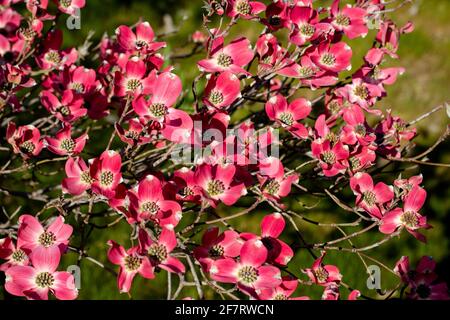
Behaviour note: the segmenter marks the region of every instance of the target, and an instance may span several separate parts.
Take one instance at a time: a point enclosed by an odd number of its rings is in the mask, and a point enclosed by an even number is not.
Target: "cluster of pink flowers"
[[[382,234],[392,236],[404,229],[423,242],[426,238],[417,230],[431,228],[420,211],[426,199],[421,176],[395,180],[392,187],[383,182],[374,183],[377,159],[402,158],[402,146],[415,138],[415,129],[398,117],[378,109],[375,104],[386,95],[386,86],[393,84],[404,68],[382,66],[387,58],[396,58],[400,35],[413,31],[411,23],[400,28],[381,14],[386,7],[381,0],[359,0],[353,5],[345,5],[336,0],[327,8],[318,8],[312,0],[272,1],[267,5],[258,1],[236,0],[208,1],[205,21],[218,15],[231,22],[224,28],[208,28],[208,35],[198,31],[191,36],[196,48],[202,47],[204,55],[196,64],[199,74],[192,85],[193,108],[184,108],[190,86],[182,82],[181,72],[162,51],[166,44],[159,39],[148,22],[140,21],[132,27],[120,25],[113,36],[104,36],[99,44],[94,67],[83,67],[84,56],[74,48],[62,49],[63,31],[45,26],[63,14],[73,14],[85,5],[85,0],[57,1],[57,13],[53,13],[47,1],[2,0],[0,4],[0,109],[7,108],[18,119],[7,124],[6,139],[15,155],[31,168],[43,161],[65,161],[61,200],[54,208],[64,211],[63,204],[73,204],[67,214],[74,214],[77,201],[89,203],[90,209],[98,203],[107,203],[109,211],[124,219],[133,229],[130,239],[139,241],[127,249],[113,240],[108,241],[108,260],[120,268],[117,279],[119,292],[130,292],[136,274],[151,280],[162,270],[179,275],[200,269],[206,283],[230,285],[244,295],[254,299],[310,299],[295,294],[299,284],[317,285],[324,288],[322,299],[339,299],[343,276],[336,265],[324,265],[326,245],[312,246],[298,239],[289,244],[280,239],[290,213],[284,201],[294,188],[306,190],[301,184],[304,177],[286,161],[288,153],[308,158],[315,178],[325,181],[347,181],[355,196],[353,211],[368,221],[375,222]],[[20,215],[15,245],[13,236],[0,240],[0,258],[7,261],[0,268],[6,275],[5,289],[11,294],[32,299],[47,299],[49,291],[59,299],[74,299],[77,295],[73,275],[57,271],[62,253],[66,252],[72,229],[59,215],[46,229],[33,216]],[[224,222],[226,231],[215,226],[204,231],[205,218],[217,208],[227,208],[249,198],[254,198],[254,207],[267,202],[273,209],[265,210],[259,234],[236,230],[215,214],[217,223]],[[445,284],[435,284],[434,264],[423,259],[411,277],[406,257],[396,267],[399,277],[410,289],[407,296],[414,299],[447,297]],[[369,21],[377,26],[375,41],[358,68],[352,72],[353,52],[347,40],[366,37],[369,33]],[[259,25],[263,30],[255,41],[242,36],[230,39],[227,32],[242,19]],[[203,153],[192,162],[168,165],[171,152],[177,146],[202,149]],[[320,253],[309,268],[287,267],[299,247]],[[259,103],[261,108],[242,122],[233,121],[234,113],[247,103]],[[19,116],[30,112],[33,102],[46,116],[28,124]],[[300,88],[323,93],[313,100],[297,96]],[[201,243],[196,243],[188,233],[193,229],[204,234]],[[113,134],[104,147],[102,137],[109,127]],[[14,7],[25,1],[28,14],[22,14]],[[34,102],[22,92],[39,91]],[[348,299],[354,300],[360,296],[359,290],[351,290]],[[268,153],[274,149],[282,150],[281,158]],[[185,264],[192,257],[197,265]]]
[[[15,245],[14,240],[9,237],[0,240],[0,259],[7,260],[0,267],[1,271],[5,272],[6,277],[5,288],[8,292],[14,295],[26,297],[30,299],[47,300],[49,292],[53,294],[57,299],[66,300],[72,300],[76,298],[78,294],[78,290],[75,286],[74,276],[70,273],[65,271],[57,271],[61,257],[67,250],[69,239],[72,233],[73,228],[69,225],[64,223],[64,218],[60,216],[56,217],[48,227],[44,228],[35,217],[28,215],[22,215],[19,219],[19,228],[17,232],[17,240]]]

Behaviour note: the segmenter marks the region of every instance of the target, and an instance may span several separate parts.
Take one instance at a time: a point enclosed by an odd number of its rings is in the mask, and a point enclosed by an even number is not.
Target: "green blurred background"
[[[380,102],[379,107],[393,109],[393,113],[408,121],[444,102],[449,100],[450,75],[450,1],[434,0],[416,0],[413,5],[406,6],[390,16],[400,26],[410,19],[415,25],[415,31],[402,37],[399,52],[400,59],[390,64],[406,67],[406,73],[392,86],[388,87],[388,97]],[[164,39],[169,43],[164,53],[189,53],[188,38],[196,30],[201,30],[202,0],[172,0],[130,1],[110,0],[96,1],[90,0],[82,11],[81,30],[65,31],[65,46],[79,46],[91,30],[96,31],[93,39],[98,40],[106,32],[111,35],[117,26],[123,24],[132,25],[140,18],[149,21],[158,35],[176,28],[180,31]],[[408,255],[414,263],[423,255],[431,255],[440,263],[438,270],[446,281],[450,280],[449,238],[450,226],[448,213],[450,208],[449,171],[441,168],[423,166],[410,168],[405,174],[414,175],[420,171],[424,176],[424,184],[430,197],[422,211],[428,216],[434,228],[426,232],[428,243],[422,244],[405,232],[398,238],[367,253],[392,267],[401,255]],[[118,293],[115,277],[109,273],[84,259],[81,263],[82,286],[80,292],[80,299],[129,299],[128,295]],[[297,211],[312,219],[324,222],[349,221],[355,217],[349,217],[334,204],[324,200],[308,211],[305,207],[317,204],[317,199],[295,195],[286,200]],[[372,297],[377,297],[376,292],[365,289],[367,276],[362,263],[353,253],[329,252],[327,261],[337,265],[343,274],[345,282]],[[89,255],[114,268],[106,259],[106,240],[114,239],[128,248],[130,227],[124,222],[110,229],[92,231],[86,249]],[[418,153],[429,147],[445,129],[448,119],[442,111],[417,124],[419,136],[416,140]],[[166,292],[166,272],[161,272],[156,279],[151,281],[136,277],[131,294],[134,299],[164,299]],[[335,230],[328,228],[319,228],[297,220],[304,237],[310,242],[320,242],[340,236]],[[244,219],[236,219],[231,222],[237,229],[259,233],[259,222],[264,214],[270,212],[270,208],[262,208]],[[186,89],[198,71],[193,62],[198,56],[184,61],[174,60],[175,72],[183,79]],[[294,261],[290,263],[289,270],[305,279],[298,267],[307,268],[313,261],[305,250],[298,250]],[[361,39],[350,42],[355,53],[353,65],[354,69],[361,64],[361,57],[371,44],[369,39]],[[449,142],[445,142],[438,147],[430,157],[432,161],[450,163]],[[382,237],[375,231],[355,239],[354,245],[362,246],[376,241]],[[382,269],[382,289],[393,288],[397,283],[395,277]],[[320,298],[322,289],[300,286],[297,294]],[[261,31],[244,23],[237,31],[253,39]],[[42,204],[22,199],[23,211],[35,212],[40,209]],[[282,237],[287,243],[296,237],[294,230],[288,227]],[[77,255],[70,253],[63,258],[64,266],[76,263]],[[224,216],[240,208],[219,208],[219,214]],[[186,289],[179,297],[196,296],[194,289]],[[391,183],[396,176],[386,175],[383,180]],[[218,297],[211,291],[206,291],[206,298]],[[349,227],[345,230],[350,233],[358,229]],[[243,200],[237,204],[244,207],[247,203]],[[10,297],[0,290],[0,296]],[[341,289],[344,298],[349,293]],[[324,4],[330,1],[317,1]],[[393,165],[392,170],[399,168]],[[347,194],[349,200],[353,197]],[[80,240],[75,238],[74,243]]]

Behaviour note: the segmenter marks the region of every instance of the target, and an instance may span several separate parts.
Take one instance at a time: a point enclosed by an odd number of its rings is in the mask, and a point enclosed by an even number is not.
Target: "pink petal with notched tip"
[[[136,38],[140,40],[143,40],[149,44],[154,40],[154,32],[151,26],[148,22],[141,22],[143,23],[139,23],[136,27]]]
[[[253,285],[255,289],[266,288],[273,288],[277,286],[282,282],[280,270],[277,268],[273,266],[262,266],[258,268],[258,279]]]
[[[103,171],[108,170],[115,174],[120,173],[121,165],[122,165],[121,158],[120,154],[114,151],[110,150],[106,150],[101,154],[100,158],[101,164],[101,168]]]
[[[118,287],[121,293],[128,292],[129,292],[131,288],[132,282],[137,272],[136,271],[130,272],[129,272],[123,267],[121,267],[119,273],[117,280],[118,284]]]
[[[45,230],[36,218],[30,215],[23,215],[19,217],[19,227],[18,234],[17,247],[31,249],[38,245],[38,238]]]
[[[285,227],[285,221],[281,214],[279,213],[272,213],[274,214],[267,215],[264,217],[261,223],[261,236],[264,237],[268,237],[277,238],[281,234]]]
[[[68,178],[64,178],[62,182],[62,187],[64,192],[73,195],[79,195],[90,188],[90,186],[85,184],[86,183],[82,183],[79,177],[70,177]]]
[[[174,273],[184,273],[185,271],[185,267],[182,262],[178,259],[174,257],[169,256],[163,263],[159,264],[159,268],[160,267],[165,270]]]
[[[162,185],[160,180],[156,177],[152,175],[147,175],[144,179],[140,181],[138,188],[138,197],[140,202],[143,203],[148,201],[153,202],[163,199],[162,189]]]
[[[64,220],[62,216],[58,216],[47,229],[47,232],[51,232],[55,235],[56,239],[57,242],[67,244],[70,237],[73,231],[73,227],[69,225],[64,223]]]
[[[170,253],[177,245],[177,241],[175,233],[173,230],[167,228],[163,228],[160,235],[158,243],[164,245],[166,248],[168,253]]]
[[[303,124],[299,123],[294,123],[292,126],[288,127],[289,132],[290,132],[294,135],[302,139],[306,139],[309,135],[309,133],[305,126]]]
[[[311,111],[311,102],[303,98],[299,98],[291,102],[288,107],[287,110],[291,112],[294,117],[294,120],[298,120],[303,119],[307,117]]]
[[[214,261],[210,269],[211,278],[217,281],[227,283],[235,283],[238,281],[237,274],[239,269],[239,265],[234,259],[228,258],[224,258],[226,259],[221,259]]]
[[[328,280],[331,281],[339,281],[342,279],[342,275],[340,274],[339,270],[336,266],[332,265],[326,265],[323,267],[328,273]]]
[[[384,233],[385,234],[390,234],[396,231],[396,230],[401,224],[400,218],[404,211],[400,208],[395,208],[384,215],[381,221],[381,223],[379,227],[380,232]]]
[[[425,190],[419,186],[415,186],[408,194],[405,199],[404,202],[404,211],[409,211],[418,212],[422,207],[426,199],[427,194]]]
[[[393,188],[388,186],[382,182],[378,182],[375,186],[373,190],[374,194],[376,195],[377,201],[381,204],[383,204],[393,199],[394,195]]]
[[[277,95],[271,98],[266,102],[265,107],[266,114],[267,114],[270,120],[277,120],[279,114],[280,114],[286,111],[288,106],[287,101],[285,97],[279,94],[277,94]]]
[[[245,242],[242,247],[240,253],[240,259],[241,264],[248,266],[258,267],[265,263],[267,259],[268,252],[262,241],[258,239],[252,239]]]
[[[119,26],[116,30],[117,40],[121,47],[122,46],[124,49],[129,50],[133,50],[135,47],[136,37],[132,30],[127,26],[121,25],[123,26]]]
[[[33,267],[27,266],[14,266],[5,271],[6,279],[5,284],[5,288],[10,294],[18,296],[24,296],[23,291],[31,289],[35,286],[34,279],[37,273],[37,272]]]
[[[171,107],[176,101],[180,95],[182,91],[182,86],[180,78],[174,74],[169,72],[164,72],[158,76],[155,82],[155,86],[153,89],[153,95],[151,99],[151,103],[163,103],[167,107]]]
[[[170,141],[177,143],[186,143],[190,140],[191,136],[191,132],[193,127],[193,122],[191,117],[184,111],[178,109],[170,108],[167,113],[164,120],[164,126],[161,132],[164,137]]]
[[[124,262],[124,258],[128,255],[127,254],[124,248],[114,241],[110,239],[107,243],[110,247],[107,254],[108,258],[109,259],[111,263],[122,266]]]
[[[147,279],[152,279],[155,277],[154,273],[154,269],[149,260],[148,257],[144,257],[143,259],[142,257],[142,262],[140,267],[138,271],[141,276]]]
[[[253,50],[252,52],[250,41],[243,37],[231,41],[228,45],[223,48],[223,53],[227,55],[231,56],[234,65],[241,67],[247,65],[252,59],[254,55]]]
[[[296,174],[291,174],[283,179],[280,183],[280,188],[279,188],[277,196],[281,197],[285,197],[286,196],[290,193],[292,184],[298,182],[298,175]]]
[[[53,292],[57,299],[62,300],[72,300],[76,299],[78,295],[78,291],[75,285],[75,281],[74,277],[71,273],[67,272],[54,272],[53,275],[55,279],[55,283],[53,284],[51,288]]]
[[[126,67],[126,78],[129,79],[142,79],[144,76],[146,72],[146,68],[145,63],[141,60],[136,59],[132,59],[127,62]]]
[[[245,195],[247,191],[246,190],[245,185],[246,184],[242,183],[231,187],[218,197],[225,205],[230,206],[234,204],[241,196]]]
[[[236,172],[236,167],[232,164],[227,164],[223,165],[219,164],[215,166],[215,179],[221,181],[225,186],[226,189],[231,183],[232,182]]]
[[[350,186],[353,191],[359,193],[363,193],[366,191],[372,191],[373,189],[373,181],[370,175],[366,173],[356,173],[350,180]]]

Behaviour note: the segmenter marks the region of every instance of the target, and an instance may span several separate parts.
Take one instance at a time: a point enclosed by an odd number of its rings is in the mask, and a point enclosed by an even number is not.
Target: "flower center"
[[[238,270],[238,277],[240,280],[241,281],[247,284],[251,284],[255,282],[258,278],[258,270],[252,266],[245,266]]]
[[[315,32],[315,27],[310,24],[302,24],[299,29],[301,34],[308,38],[313,36]]]
[[[146,47],[148,44],[145,40],[139,39],[141,40],[136,40],[135,43],[136,48],[139,49]]]
[[[193,190],[189,187],[185,187],[180,191],[180,195],[184,197],[190,196],[194,195],[194,194]]]
[[[47,272],[41,272],[36,276],[35,281],[36,285],[41,288],[45,288],[50,287],[53,285],[55,280],[53,275],[51,273]]]
[[[89,171],[83,171],[80,176],[80,180],[84,183],[89,185],[93,183],[94,181],[92,177],[90,175]]]
[[[336,24],[340,25],[345,27],[350,25],[350,21],[349,17],[346,16],[342,14],[338,14],[335,20]]]
[[[326,163],[331,165],[335,163],[336,161],[336,156],[333,152],[329,150],[322,153],[322,160]]]
[[[71,86],[72,90],[76,91],[78,93],[83,93],[85,89],[83,84],[81,83],[75,82],[71,84]]]
[[[354,170],[358,169],[361,165],[359,158],[355,157],[353,157],[349,159],[350,163],[352,169]]]
[[[141,81],[138,79],[130,79],[129,81],[128,79],[126,86],[128,91],[132,91],[133,92],[140,88],[141,86]]]
[[[124,260],[125,267],[127,270],[128,271],[136,271],[141,266],[142,260],[142,259],[138,257],[133,255],[130,255],[125,257],[125,262]]]
[[[216,244],[209,249],[208,253],[210,257],[215,258],[222,257],[224,254],[224,249],[222,245]]]
[[[328,277],[328,273],[323,267],[319,267],[318,269],[314,271],[314,274],[318,282],[324,282],[326,281]]]
[[[215,105],[222,103],[224,100],[223,94],[219,91],[218,91],[215,90],[210,93],[209,98],[210,102],[214,104]]]
[[[401,221],[406,227],[411,228],[417,228],[417,227],[419,224],[419,220],[415,212],[409,211],[405,212],[404,212],[400,218]]]
[[[282,123],[288,126],[292,126],[294,122],[294,119],[292,114],[287,112],[284,112],[280,114],[279,118]]]
[[[371,191],[367,191],[363,193],[363,201],[369,206],[374,206],[377,201],[376,194]]]
[[[334,65],[336,61],[336,57],[332,54],[330,53],[326,53],[322,55],[321,60],[322,64],[329,66],[333,66]]]
[[[248,1],[246,0],[241,0],[240,2],[239,0],[236,6],[236,10],[239,14],[246,15],[250,14],[252,9]]]
[[[72,0],[60,0],[60,4],[63,8],[67,8],[71,6],[72,2]]]
[[[212,196],[216,196],[222,194],[225,190],[225,186],[223,182],[219,180],[212,180],[208,182],[207,189],[208,194],[209,194]]]
[[[33,40],[37,33],[31,28],[23,28],[19,30],[22,36],[25,40],[29,42]]]
[[[217,58],[217,64],[220,66],[225,67],[225,68],[230,66],[233,62],[232,57],[223,53],[220,53]]]
[[[328,105],[328,108],[332,114],[334,114],[338,113],[341,108],[340,107],[339,103],[335,100],[331,101]]]
[[[359,124],[355,127],[355,131],[358,135],[363,136],[365,136],[367,131],[366,130],[365,126],[361,124]]]
[[[52,50],[48,52],[45,57],[47,61],[55,64],[59,64],[61,62],[61,58],[58,52],[54,50]]]
[[[280,184],[274,179],[272,179],[268,181],[264,189],[266,192],[272,195],[273,195],[277,194],[280,188]]]
[[[73,139],[68,138],[70,139],[64,139],[61,141],[60,148],[63,150],[67,151],[68,153],[72,153],[74,150],[76,145]]]
[[[420,298],[425,299],[427,299],[431,294],[431,289],[427,286],[423,284],[421,284],[417,287],[416,291]]]
[[[142,210],[146,212],[148,212],[152,214],[156,214],[158,212],[160,208],[156,202],[145,202],[142,206]]]
[[[114,177],[113,173],[110,171],[102,171],[100,175],[100,183],[104,186],[108,187],[109,186],[113,183]]]
[[[70,108],[66,106],[61,106],[58,110],[63,116],[67,116],[70,115]]]
[[[168,255],[167,250],[165,246],[161,244],[153,243],[150,247],[148,251],[148,253],[151,257],[155,259],[159,262],[166,260]]]
[[[25,151],[27,153],[32,153],[35,149],[35,145],[30,141],[26,141],[24,142],[20,145],[21,149]]]
[[[154,103],[150,105],[149,110],[149,111],[154,117],[159,118],[165,116],[165,115],[167,112],[167,107],[162,103]]]
[[[273,300],[288,300],[288,296],[284,295],[286,294],[279,293],[273,297]]]
[[[299,68],[299,72],[302,78],[308,78],[314,75],[314,71],[312,67],[306,66]]]
[[[45,247],[49,247],[53,245],[54,244],[56,240],[56,236],[51,232],[44,232],[39,236],[38,241],[41,245]]]
[[[26,254],[23,250],[19,249],[15,250],[12,255],[12,260],[17,263],[21,263],[22,262],[26,259],[27,255]]]
[[[369,92],[367,88],[363,85],[359,85],[354,88],[354,94],[359,97],[363,99],[367,99],[369,95]]]

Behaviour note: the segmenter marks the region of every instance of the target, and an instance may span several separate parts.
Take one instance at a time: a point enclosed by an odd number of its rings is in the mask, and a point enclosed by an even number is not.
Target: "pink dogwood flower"
[[[75,281],[74,277],[71,273],[63,271],[56,271],[59,261],[55,262],[55,260],[36,254],[32,260],[33,266],[14,266],[5,271],[6,277],[5,288],[9,293],[18,296],[22,296],[32,300],[48,300],[48,295],[50,291],[58,300],[74,300],[78,295],[78,291],[75,285]]]
[[[47,137],[45,138],[46,146],[50,151],[58,155],[76,155],[82,152],[88,138],[88,135],[85,133],[78,137],[79,138],[72,139],[71,135],[72,127],[70,124],[66,124],[61,130],[56,133],[56,138]]]
[[[264,3],[256,1],[240,0],[228,0],[227,9],[227,15],[232,18],[239,17],[246,19],[252,19],[258,14],[264,11],[266,7]]]
[[[66,178],[63,179],[62,184],[62,188],[64,192],[74,195],[80,195],[85,191],[90,189],[92,184],[94,180],[91,175],[90,170],[82,158],[78,157],[73,158],[69,157],[65,165]]]
[[[218,203],[220,201],[229,206],[233,205],[239,198],[247,193],[244,183],[239,183],[235,181],[236,167],[232,164],[220,165],[222,164],[215,165],[203,164],[198,166],[195,172],[195,178],[196,184],[200,187],[204,197],[210,204],[211,206],[215,207]]]
[[[224,71],[219,76],[211,75],[211,76],[205,89],[203,101],[206,105],[216,108],[223,108],[231,105],[240,95],[240,82],[238,78],[232,73],[228,71]]]
[[[358,172],[350,180],[350,186],[354,194],[357,196],[356,201],[356,205],[364,209],[374,217],[380,219],[382,218],[385,210],[384,205],[391,201],[394,197],[393,187],[380,182],[374,185],[372,178],[368,173]]]
[[[64,223],[64,219],[61,215],[54,219],[48,227],[44,228],[38,220],[34,216],[28,215],[22,215],[19,219],[19,227],[18,232],[17,247],[28,253],[33,262],[35,258],[51,261],[56,270],[59,263],[61,255],[66,251],[73,228],[69,225]]]
[[[203,234],[202,241],[202,245],[194,249],[194,256],[200,263],[205,271],[208,272],[216,259],[231,258],[236,258],[240,253],[243,243],[242,239],[240,239],[240,235],[235,231],[231,230],[227,230],[220,234],[219,228],[215,227],[209,229]]]
[[[224,41],[223,36],[214,40],[213,47],[210,59],[203,59],[198,62],[198,66],[201,71],[208,72],[218,72],[229,71],[235,74],[249,74],[243,67],[247,65],[253,58],[254,54],[251,48],[250,41],[244,37],[238,38],[230,42],[228,45],[224,46]]]
[[[256,239],[252,239],[245,242],[242,247],[240,253],[240,259],[238,262],[231,258],[227,258],[216,260],[210,268],[210,274],[212,279],[220,282],[237,284],[238,288],[245,293],[255,297],[257,296],[256,292],[261,289],[266,288],[273,288],[277,286],[282,282],[280,270],[274,266],[264,265],[267,259],[268,254],[267,250],[261,240]]]
[[[258,180],[260,184],[263,195],[270,199],[277,201],[285,197],[290,193],[292,184],[298,182],[298,175],[294,173],[295,174],[286,174],[283,166],[280,160],[274,157],[268,157],[260,161],[259,166],[259,172],[257,176]]]
[[[58,8],[60,11],[70,15],[74,15],[76,16],[78,11],[85,6],[85,4],[86,0],[58,0]]]
[[[9,237],[5,237],[7,238],[0,239],[0,258],[7,261],[0,265],[0,271],[5,271],[11,267],[17,265],[22,266],[26,266],[30,264],[30,260],[26,252],[20,248],[15,246],[14,241]]]
[[[153,175],[148,175],[143,179],[141,180],[136,188],[128,191],[128,196],[130,204],[130,216],[129,221],[139,221],[151,220],[155,221],[162,226],[169,225],[176,226],[181,218],[181,206],[174,200],[167,199],[162,181]]]
[[[43,140],[42,142],[39,129],[32,125],[28,125],[22,126],[17,127],[14,122],[9,122],[7,127],[6,134],[6,138],[8,142],[13,148],[13,152],[20,155],[25,159],[33,157],[38,155],[41,151],[43,147]]]
[[[177,239],[173,228],[164,227],[161,232],[157,241],[153,241],[146,230],[142,229],[139,230],[139,241],[141,249],[148,255],[152,266],[160,268],[172,273],[185,273],[185,267],[179,259],[171,255],[171,252],[177,247]]]
[[[265,288],[258,290],[258,299],[263,300],[309,300],[310,298],[306,296],[296,297],[291,297],[297,289],[298,285],[298,280],[292,277],[288,276],[283,276],[281,284],[274,288]]]
[[[426,237],[416,231],[421,228],[427,229],[432,227],[427,224],[427,220],[425,216],[423,216],[418,213],[425,201],[426,197],[426,191],[416,185],[408,194],[405,198],[403,208],[396,208],[386,213],[382,218],[380,228],[379,226],[380,231],[386,234],[390,234],[397,230],[398,227],[402,226],[417,239],[423,242],[426,242]]]
[[[311,60],[319,67],[324,70],[335,72],[340,72],[344,70],[350,70],[351,64],[352,51],[349,45],[343,42],[339,42],[331,45],[322,41],[315,49],[310,55]]]
[[[323,286],[327,286],[332,283],[338,284],[341,281],[342,277],[337,267],[333,265],[324,265],[322,262],[326,253],[322,252],[321,256],[313,262],[312,268],[305,269],[304,271],[313,282],[319,285]]]
[[[92,190],[96,193],[104,196],[108,198],[114,197],[116,188],[122,179],[121,168],[122,163],[120,154],[114,151],[110,150],[106,150],[101,154],[99,158],[94,159],[94,160],[90,166],[90,175],[94,180],[91,186]]]
[[[323,140],[319,139],[312,142],[311,147],[313,156],[319,160],[321,167],[325,176],[330,177],[334,176],[345,171],[348,166],[348,162],[349,152],[348,147],[340,142],[335,143],[334,145],[328,140]]]
[[[261,240],[267,249],[268,251],[267,262],[272,263],[283,266],[287,265],[294,255],[293,250],[286,243],[279,239],[278,239],[285,227],[285,221],[280,213],[276,212],[276,213],[271,214],[264,217],[261,222],[261,236],[259,237],[253,234],[249,233],[241,233],[241,238],[248,240],[257,238]]]
[[[136,246],[126,250],[113,240],[109,240],[108,244],[110,247],[108,251],[108,260],[112,263],[120,266],[117,282],[119,290],[122,293],[130,291],[134,277],[138,274],[147,279],[152,279],[155,277],[154,273],[154,269],[145,253],[140,251],[141,247]]]
[[[291,33],[289,37],[289,41],[299,46],[303,46],[306,42],[315,40],[323,34],[330,32],[332,29],[331,25],[325,22],[319,22],[319,16],[317,11],[310,7],[297,5],[293,7],[290,14],[290,19],[295,27]]]
[[[336,30],[344,32],[344,33],[349,39],[353,39],[359,37],[364,37],[368,34],[368,29],[365,22],[365,18],[367,14],[366,10],[356,7],[346,6],[340,10],[339,8],[340,0],[334,0],[330,10],[331,17],[330,18],[330,23]]]
[[[308,136],[308,132],[304,125],[298,122],[298,121],[307,117],[311,111],[311,102],[302,98],[297,99],[288,104],[286,98],[279,94],[269,99],[265,106],[266,113],[270,119],[278,122],[282,126],[299,138],[305,138]]]
[[[155,76],[153,72],[150,75],[146,76],[147,70],[145,62],[141,60],[137,57],[134,57],[126,63],[125,69],[123,73],[118,70],[115,74],[115,93],[118,97],[122,97],[126,95],[134,96],[135,97],[142,94],[148,94],[152,91],[152,86],[155,80]]]
[[[155,37],[154,32],[152,28],[147,21],[138,23],[136,27],[135,32],[127,26],[122,25],[118,27],[115,32],[117,37],[118,42],[122,48],[128,51],[133,52],[138,51],[146,53],[147,52],[153,52],[157,50],[166,46],[166,42],[154,42]]]
[[[40,99],[42,104],[50,113],[55,115],[55,117],[61,121],[71,123],[84,116],[87,114],[87,109],[83,107],[84,102],[82,98],[73,94],[72,90],[65,90],[62,94],[61,98],[56,97],[53,93],[47,90],[41,92]]]

